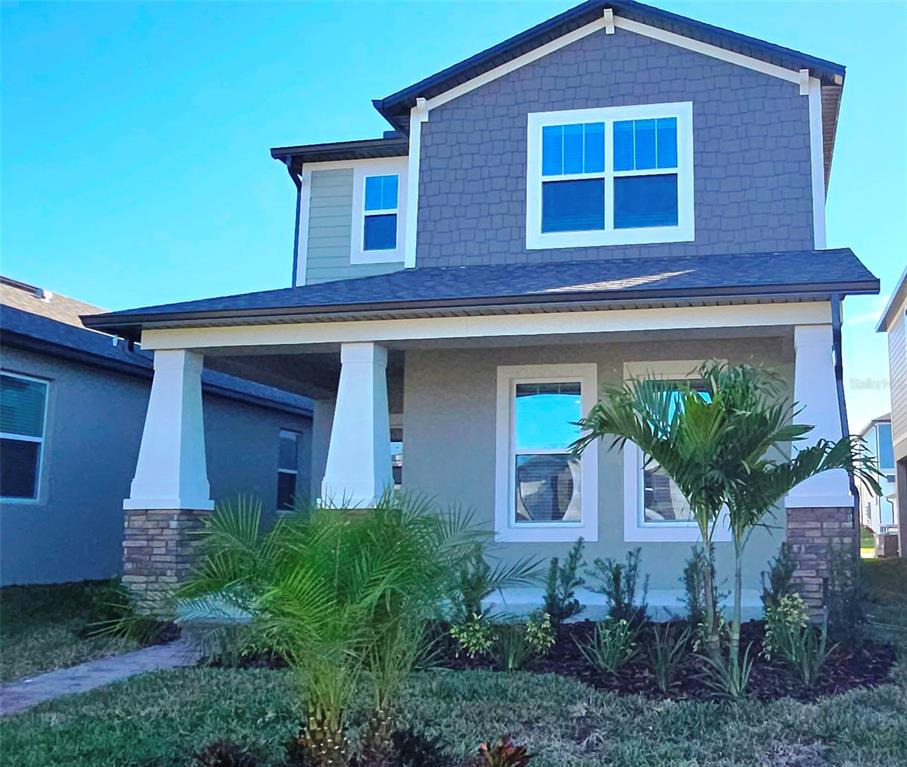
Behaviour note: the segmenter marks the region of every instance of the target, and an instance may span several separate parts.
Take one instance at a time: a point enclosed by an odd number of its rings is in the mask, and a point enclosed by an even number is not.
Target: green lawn
[[[108,605],[117,597],[110,580],[42,586],[11,586],[0,589],[0,681],[6,681],[76,664],[106,655],[131,649],[132,645],[104,637],[86,637],[81,635],[91,624],[109,618],[111,614]]]
[[[428,735],[439,734],[454,754],[468,756],[481,739],[510,732],[537,754],[533,767],[688,765],[765,765],[813,767],[828,765],[890,765],[907,763],[907,673],[901,667],[894,682],[871,690],[856,691],[811,705],[792,702],[727,704],[695,702],[659,702],[598,692],[567,678],[527,673],[459,672],[425,672],[414,677],[400,706],[409,724]],[[192,669],[151,674],[91,693],[54,702],[0,723],[0,735],[5,753],[14,754],[22,767],[54,765],[152,765],[166,767],[187,764],[188,754],[217,739],[230,738],[255,749],[269,766],[281,764],[281,744],[293,734],[298,718],[289,673],[261,670]],[[361,722],[362,711],[353,711],[352,718]]]

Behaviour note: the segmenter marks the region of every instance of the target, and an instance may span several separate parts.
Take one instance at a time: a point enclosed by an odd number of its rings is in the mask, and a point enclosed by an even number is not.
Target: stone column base
[[[856,546],[858,533],[853,524],[853,507],[824,507],[820,508],[787,508],[787,540],[798,563],[794,576],[795,583],[798,591],[812,610],[820,610],[825,607],[826,582],[828,577],[830,548],[838,549],[847,546]]]
[[[138,610],[150,614],[164,614],[171,606],[169,596],[190,571],[194,562],[193,551],[199,540],[198,532],[204,528],[206,518],[212,512],[186,509],[170,510],[126,510],[123,546],[123,582],[135,599]]]

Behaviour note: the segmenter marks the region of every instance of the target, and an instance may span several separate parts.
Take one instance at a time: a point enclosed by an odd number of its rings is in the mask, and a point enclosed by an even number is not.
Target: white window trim
[[[592,442],[583,453],[581,460],[581,506],[582,520],[577,523],[540,523],[529,525],[516,525],[512,520],[515,494],[512,441],[513,431],[513,401],[516,383],[550,383],[579,381],[581,388],[581,407],[583,416],[597,403],[597,365],[590,363],[572,364],[509,366],[498,366],[497,372],[495,495],[495,537],[497,541],[516,542],[572,542],[581,536],[588,541],[598,541],[598,442]]]
[[[696,522],[642,523],[640,514],[644,490],[642,479],[643,451],[634,444],[628,441],[623,449],[624,505],[624,542],[697,542],[702,540]],[[689,360],[685,361],[657,361],[624,363],[624,382],[647,377],[655,377],[672,381],[697,379],[696,371],[702,366],[704,360]],[[716,541],[730,541],[730,535],[727,519],[727,510],[723,509],[712,537]]]
[[[407,192],[407,157],[376,160],[354,166],[350,264],[371,264],[403,262],[405,257],[406,215]],[[368,176],[396,175],[398,179],[397,209],[384,211],[370,211],[368,215],[395,213],[397,217],[396,245],[395,249],[379,250],[364,250],[365,196],[365,181]]]
[[[296,444],[296,469],[288,469],[282,468],[279,464],[280,459],[278,454],[278,466],[277,471],[278,477],[282,474],[289,474],[294,476],[294,500],[299,488],[298,484],[299,476],[299,463],[300,451],[302,440],[302,433],[297,430],[280,428],[278,436],[278,444],[285,434],[291,434],[295,436]],[[278,514],[287,514],[292,513],[293,509],[279,506],[279,498],[278,505],[276,510]]]
[[[0,438],[35,443],[39,443],[35,481],[34,485],[35,491],[34,497],[27,498],[11,496],[0,496],[0,501],[9,504],[36,504],[40,502],[42,491],[43,468],[45,448],[47,436],[48,413],[50,401],[50,382],[44,379],[16,373],[6,370],[1,370],[2,375],[44,385],[45,390],[44,409],[42,424],[42,437],[36,437],[4,432],[0,432]]]
[[[526,249],[537,249],[659,243],[693,241],[695,237],[694,214],[694,180],[692,102],[669,103],[531,113],[527,117],[527,185],[526,208]],[[612,179],[615,175],[613,164],[613,125],[615,121],[659,118],[676,117],[677,123],[678,226],[614,229],[613,220],[614,200]],[[605,230],[570,232],[542,232],[542,160],[541,156],[542,130],[546,125],[605,122]],[[618,176],[659,174],[673,169],[654,169],[646,172],[618,172]],[[564,176],[563,179],[603,176],[597,173]]]

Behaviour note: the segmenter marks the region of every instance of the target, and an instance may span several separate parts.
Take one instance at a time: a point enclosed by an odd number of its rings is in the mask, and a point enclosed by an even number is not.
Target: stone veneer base
[[[819,610],[825,607],[826,582],[828,577],[830,548],[856,547],[857,533],[853,523],[854,510],[850,507],[824,507],[820,508],[787,508],[787,539],[798,562],[794,577],[799,592],[812,610]]]
[[[163,613],[166,609],[169,595],[190,571],[194,563],[193,552],[210,511],[182,509],[166,510],[126,510],[123,546],[123,582],[135,599],[139,610],[148,613]]]

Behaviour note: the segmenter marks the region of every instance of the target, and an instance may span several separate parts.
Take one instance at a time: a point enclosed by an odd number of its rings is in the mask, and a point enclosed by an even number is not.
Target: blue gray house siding
[[[417,257],[418,267],[474,265],[661,255],[726,254],[814,248],[813,236],[808,97],[799,95],[798,85],[620,29],[613,35],[595,33],[432,110],[422,130]],[[533,112],[670,102],[693,101],[695,189],[695,242],[649,245],[525,250],[527,113]]]
[[[0,510],[0,584],[46,583],[105,578],[119,574],[122,569],[123,499],[128,497],[139,448],[150,389],[150,380],[41,354],[3,346],[3,369],[50,380],[50,387],[38,501],[4,501]],[[299,430],[303,435],[300,450],[298,488],[305,493],[309,486],[311,418],[207,394],[204,398],[207,461],[212,497],[218,501],[246,492],[260,497],[268,514],[273,516],[276,500],[279,429]]]

